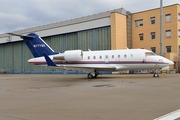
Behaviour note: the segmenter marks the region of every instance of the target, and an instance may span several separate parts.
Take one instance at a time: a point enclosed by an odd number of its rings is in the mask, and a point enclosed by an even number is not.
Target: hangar
[[[64,52],[66,50],[72,50],[76,49],[87,50],[89,49],[94,50],[101,50],[120,49],[124,49],[127,45],[127,34],[126,29],[129,28],[126,24],[120,24],[128,22],[127,16],[128,12],[123,8],[122,8],[100,13],[83,17],[50,24],[22,30],[16,31],[12,33],[25,35],[31,32],[35,32],[56,51]],[[10,36],[6,34],[0,34],[0,51],[1,55],[0,60],[0,67],[1,71],[7,71],[12,74],[21,73],[64,73],[64,71],[60,71],[48,68],[37,66],[31,65],[27,63],[27,60],[33,57],[30,52],[26,45],[22,40],[22,39],[16,36]],[[131,47],[130,42],[128,47],[132,48]],[[129,24],[130,27],[130,20]],[[129,18],[130,19],[130,15]]]
[[[79,49],[87,51],[88,49],[95,50],[125,49],[126,47],[131,48],[143,48],[151,50],[158,54],[160,53],[159,41],[159,26],[160,18],[159,13],[160,9],[158,8],[153,9],[139,12],[135,13],[131,13],[123,8],[112,10],[92,15],[85,16],[80,18],[73,19],[36,27],[17,31],[15,31],[12,33],[25,35],[31,32],[35,32],[56,51],[65,52],[63,51],[70,50]],[[60,71],[52,69],[28,64],[27,60],[33,57],[30,52],[25,43],[18,37],[14,36],[10,36],[7,34],[0,34],[0,71],[7,71],[12,74],[21,73],[66,73],[66,71]],[[163,7],[163,15],[164,37],[164,56],[169,59],[175,62],[175,66],[171,66],[171,69],[175,69],[180,68],[180,56],[178,59],[178,55],[180,50],[180,4],[175,4],[173,5]],[[69,72],[72,73],[78,73],[76,72]]]

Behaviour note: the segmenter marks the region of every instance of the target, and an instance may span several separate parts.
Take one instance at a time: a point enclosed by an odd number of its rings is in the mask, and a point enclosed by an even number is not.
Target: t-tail
[[[46,55],[51,55],[58,54],[58,52],[54,52],[54,50],[43,40],[35,33],[29,33],[29,34],[25,36],[19,35],[17,36],[20,36],[25,42],[28,47],[35,58],[37,57],[41,57],[44,56],[44,53],[48,54]],[[9,33],[12,35],[16,35],[17,34]]]

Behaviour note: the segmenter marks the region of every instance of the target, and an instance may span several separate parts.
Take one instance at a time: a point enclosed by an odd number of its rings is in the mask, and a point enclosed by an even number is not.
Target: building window
[[[180,28],[178,31],[178,36],[180,39]]]
[[[171,52],[171,46],[166,46],[166,48],[167,52]]]
[[[151,47],[151,52],[152,50],[155,54],[156,52],[156,47]]]
[[[178,21],[180,21],[180,13],[178,13]]]
[[[140,35],[139,33],[139,38],[141,42],[143,40],[143,36],[144,36],[142,32]]]
[[[141,20],[135,20],[135,27],[138,27],[143,26],[143,19],[139,19]]]
[[[167,14],[165,15],[166,17],[166,22],[171,22],[171,14]]]
[[[150,18],[151,24],[155,24],[155,17],[152,17]]]
[[[171,38],[171,30],[166,30],[166,38]]]
[[[156,35],[156,33],[155,32],[151,32],[151,39],[154,40]]]

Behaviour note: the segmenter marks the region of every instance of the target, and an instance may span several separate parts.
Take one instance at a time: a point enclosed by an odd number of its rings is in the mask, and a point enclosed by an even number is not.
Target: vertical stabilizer
[[[53,52],[55,51],[45,42],[35,33],[30,33],[26,36],[21,36],[22,40],[23,39],[30,50],[34,57],[40,57],[44,56],[43,53],[46,53],[48,55],[58,54],[57,52]]]

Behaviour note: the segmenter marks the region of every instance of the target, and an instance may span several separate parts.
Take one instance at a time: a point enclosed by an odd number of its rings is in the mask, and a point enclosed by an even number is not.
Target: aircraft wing
[[[98,66],[88,65],[84,66],[76,65],[66,64],[68,65],[64,64],[66,65],[55,65],[57,66],[48,65],[48,67],[56,69],[64,70],[73,71],[87,72],[91,72],[95,70],[100,71],[116,71],[116,67],[114,66]]]
[[[46,61],[48,66],[52,68],[64,70],[75,71],[91,72],[95,70],[100,71],[114,71],[121,70],[125,69],[125,66],[122,66],[108,65],[109,66],[105,65],[107,66],[101,65],[92,64],[90,65],[74,65],[68,64],[60,65],[56,65],[49,57],[46,53],[44,53],[44,57]]]
[[[68,65],[60,65],[56,67],[62,69],[63,69],[71,71],[80,71],[87,72],[91,72],[95,70],[100,71],[114,71],[117,69],[113,66],[95,66],[91,65],[83,66],[70,65],[66,64]]]

